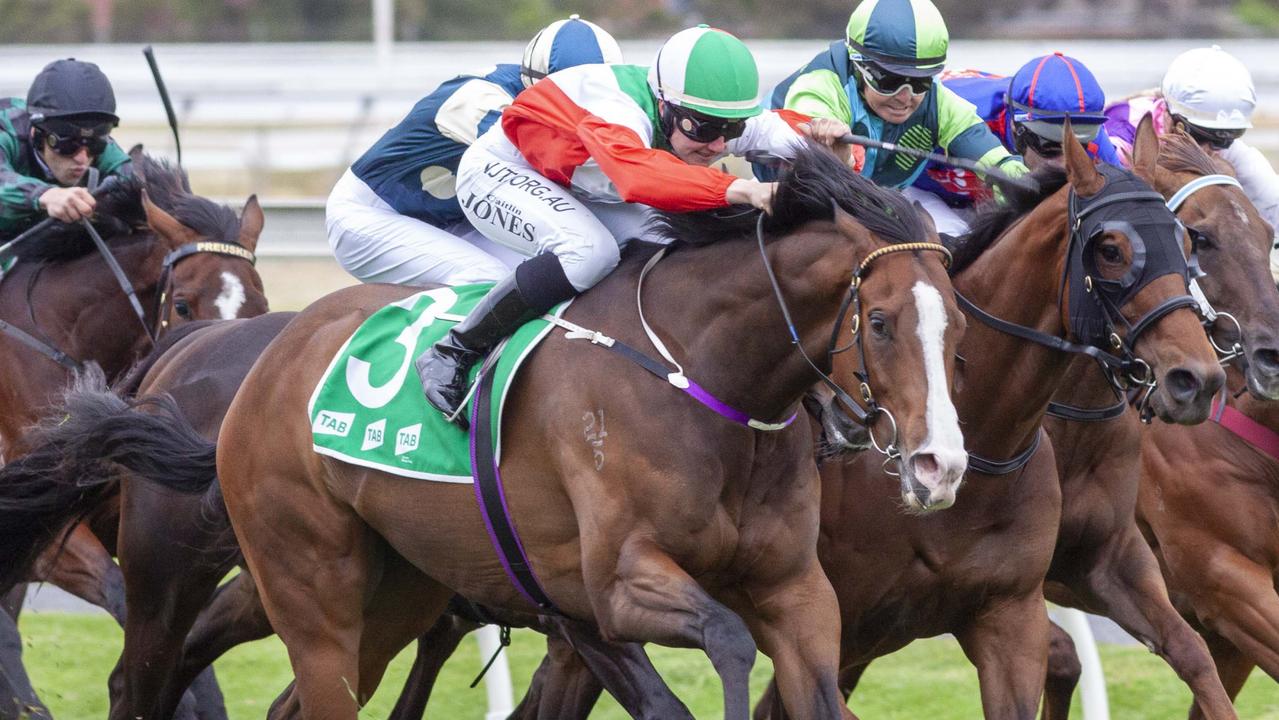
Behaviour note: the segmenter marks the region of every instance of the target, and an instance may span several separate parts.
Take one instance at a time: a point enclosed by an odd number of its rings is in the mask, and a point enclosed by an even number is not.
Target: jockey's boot
[[[464,413],[457,412],[468,390],[469,370],[496,345],[526,322],[540,315],[542,311],[532,308],[521,294],[513,273],[493,286],[466,317],[416,360],[415,364],[427,401],[464,429],[469,425]]]

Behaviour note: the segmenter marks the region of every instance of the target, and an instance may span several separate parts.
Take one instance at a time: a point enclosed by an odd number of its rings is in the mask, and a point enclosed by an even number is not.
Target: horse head
[[[141,195],[146,222],[166,253],[159,271],[157,313],[160,329],[191,320],[250,317],[265,313],[268,307],[261,279],[254,266],[256,245],[264,223],[263,212],[255,196],[250,196],[239,218],[230,209],[189,193],[176,176],[176,171],[144,158],[141,165],[146,188]]]
[[[928,512],[952,506],[968,462],[950,390],[955,371],[954,351],[966,323],[956,304],[945,264],[950,255],[935,251],[941,244],[930,219],[896,192],[860,187],[851,206],[856,215],[836,207],[834,222],[837,231],[866,249],[852,277],[852,311],[848,327],[836,330],[844,339],[833,338],[832,376],[844,380],[843,387],[856,388],[872,446],[886,456],[885,470],[898,474],[903,500],[911,511]],[[825,430],[838,432],[847,440],[860,435],[839,422],[838,413],[823,416]],[[895,228],[884,222],[891,217]]]
[[[1122,387],[1143,389],[1150,412],[1169,422],[1192,424],[1206,420],[1213,397],[1225,379],[1194,311],[1197,304],[1188,294],[1186,261],[1178,223],[1159,195],[1139,176],[1110,166],[1096,166],[1079,142],[1065,142],[1066,173],[1074,194],[1070,197],[1070,251],[1066,261],[1062,308],[1066,325],[1077,338],[1123,358],[1122,365],[1110,368],[1111,377]]]
[[[1224,160],[1210,156],[1193,139],[1181,132],[1169,133],[1160,142],[1148,117],[1139,126],[1133,149],[1133,169],[1167,198],[1187,230],[1184,240],[1194,279],[1212,306],[1210,331],[1215,346],[1229,354],[1242,353],[1244,375],[1250,392],[1261,399],[1279,399],[1279,293],[1268,270],[1273,232],[1234,179],[1234,170]]]

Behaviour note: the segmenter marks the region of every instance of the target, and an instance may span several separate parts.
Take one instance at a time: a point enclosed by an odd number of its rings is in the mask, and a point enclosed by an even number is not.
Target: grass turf
[[[22,618],[26,662],[36,688],[57,719],[105,718],[107,712],[106,679],[118,656],[122,638],[120,630],[105,616],[27,611]],[[968,719],[981,717],[975,672],[951,639],[924,640],[874,664],[864,677],[851,706],[865,720]],[[1190,693],[1162,661],[1138,647],[1102,645],[1101,652],[1107,674],[1112,718],[1157,720],[1184,717]],[[277,639],[273,638],[235,648],[215,666],[232,720],[261,719],[275,696],[292,679],[284,649]],[[654,661],[668,683],[698,718],[722,716],[720,685],[704,656],[697,652],[651,648]],[[464,720],[484,718],[485,700],[483,688],[466,688],[481,664],[476,644],[468,639],[447,665],[430,703],[428,717]],[[1251,720],[1279,720],[1279,686],[1257,671],[1239,699],[1239,716]],[[540,637],[528,631],[516,631],[510,657],[517,703],[545,647]],[[413,656],[407,650],[393,663],[379,691],[361,715],[365,718],[384,718],[394,704]],[[771,666],[762,655],[751,680],[755,696],[763,691]],[[591,717],[612,720],[627,717],[607,696]]]

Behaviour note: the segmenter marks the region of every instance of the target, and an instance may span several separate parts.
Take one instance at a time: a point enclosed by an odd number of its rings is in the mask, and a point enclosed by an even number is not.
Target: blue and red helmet
[[[1104,113],[1105,101],[1104,92],[1091,71],[1078,60],[1059,52],[1035,58],[1021,67],[1011,79],[1006,99],[1013,122],[1048,140],[1058,143],[1062,142],[1062,124],[1069,116],[1073,133],[1083,143],[1091,142],[1107,119]]]

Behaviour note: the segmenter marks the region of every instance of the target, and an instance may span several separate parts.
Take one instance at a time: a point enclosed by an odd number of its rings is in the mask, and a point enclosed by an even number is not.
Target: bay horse
[[[1050,601],[1109,617],[1167,662],[1190,688],[1203,717],[1219,720],[1236,716],[1204,642],[1172,606],[1158,563],[1138,528],[1135,516],[1141,470],[1142,432],[1137,414],[1128,411],[1092,363],[1075,360],[1063,389],[1053,400],[1067,407],[1048,410],[1075,418],[1051,417],[1045,423],[1055,448],[1063,499],[1062,519],[1045,589]],[[1178,132],[1157,139],[1148,117],[1139,127],[1134,145],[1134,170],[1177,206],[1176,212],[1189,231],[1185,242],[1193,242],[1193,256],[1206,275],[1196,281],[1214,308],[1225,313],[1218,325],[1234,320],[1238,326],[1216,334],[1241,340],[1249,387],[1260,399],[1279,399],[1279,294],[1270,277],[1265,254],[1272,234],[1238,186],[1229,184],[1228,167],[1211,159],[1191,138]],[[1078,667],[1075,658],[1051,656],[1043,717],[1067,718]],[[1190,480],[1190,465],[1181,461],[1182,448],[1174,459],[1180,483]],[[1151,436],[1185,436],[1181,429],[1152,429]],[[1188,431],[1193,437],[1214,429]],[[1059,645],[1070,654],[1071,644]]]
[[[839,599],[841,618],[841,689],[851,692],[868,663],[919,638],[952,632],[978,672],[984,717],[1031,719],[1036,713],[1043,690],[1049,637],[1043,585],[1056,542],[1061,500],[1051,442],[1042,436],[1041,419],[1073,356],[1051,346],[1078,335],[1079,299],[1118,281],[1130,296],[1115,304],[1126,324],[1140,330],[1117,343],[1093,326],[1093,335],[1111,349],[1134,345],[1158,380],[1150,405],[1161,418],[1181,422],[1202,422],[1224,377],[1188,299],[1184,259],[1172,216],[1159,196],[1134,175],[1115,168],[1096,168],[1079,143],[1067,142],[1064,172],[1049,168],[1036,174],[1044,192],[983,211],[955,256],[955,290],[968,299],[969,327],[960,345],[956,401],[971,461],[960,500],[948,511],[927,516],[906,515],[878,478],[873,457],[821,465],[822,522],[818,554]],[[771,688],[756,710],[755,718],[786,718]],[[1107,221],[1074,211],[1106,207]],[[1157,258],[1165,259],[1164,271],[1147,277]]]
[[[10,328],[0,339],[0,446],[9,461],[26,451],[25,430],[60,396],[73,371],[91,362],[117,377],[166,329],[194,319],[257,314],[267,309],[261,281],[251,262],[264,217],[255,197],[250,197],[239,219],[232,211],[191,193],[184,173],[133,149],[133,175],[104,185],[92,224],[104,240],[100,249],[83,226],[54,224],[16,248],[18,260],[0,283],[0,319]],[[80,524],[65,541],[60,552],[40,559],[30,579],[47,580],[105,609],[121,622],[124,618],[124,596],[119,571],[93,530]],[[104,516],[91,516],[96,530],[111,542],[110,511]],[[123,280],[110,269],[101,252],[109,252],[120,268]],[[21,607],[21,586],[9,593],[15,609]],[[21,702],[40,708],[32,694]],[[10,704],[0,701],[0,718]]]
[[[705,650],[724,682],[726,717],[749,716],[748,674],[758,645],[774,659],[783,695],[798,718],[846,716],[836,686],[836,603],[815,555],[819,499],[809,428],[802,422],[772,433],[737,425],[654,385],[629,362],[554,334],[534,352],[510,398],[501,468],[507,500],[532,567],[560,614],[595,626],[607,640],[650,641]],[[788,339],[830,371],[829,350],[859,336],[868,396],[879,401],[875,429],[896,460],[904,501],[926,508],[948,503],[966,462],[946,383],[963,320],[954,306],[940,255],[888,241],[937,239],[902,196],[878,189],[823,152],[806,149],[779,186],[772,217],[761,219],[757,246],[753,216],[670,216],[671,231],[686,243],[648,273],[649,314],[656,332],[687,361],[688,373],[728,404],[770,421],[788,418],[819,375]],[[235,529],[272,625],[286,642],[298,681],[272,715],[353,719],[394,653],[435,622],[454,591],[500,609],[536,611],[511,584],[489,545],[472,489],[387,476],[312,453],[309,422],[295,422],[329,358],[368,314],[412,290],[362,285],[334,293],[302,312],[265,351],[232,402],[217,443],[217,473]],[[211,482],[214,446],[167,414],[113,447],[110,458],[148,480],[199,492]],[[603,328],[627,344],[645,344],[633,305],[643,258],[631,252],[616,272],[570,307],[564,317],[584,327]],[[576,453],[582,413],[603,409],[612,420],[605,469],[596,470],[592,446]],[[399,556],[417,573],[414,583],[387,585]],[[843,318],[851,280],[871,261],[874,269],[856,284],[856,311]],[[835,380],[857,381],[834,362]],[[166,458],[178,467],[156,468],[155,458]],[[761,251],[775,276],[754,259]],[[777,295],[791,307],[788,324]]]
[[[1226,333],[1226,346],[1239,341],[1244,349],[1228,366],[1227,387],[1215,403],[1211,421],[1192,428],[1150,427],[1142,430],[1141,478],[1136,501],[1137,524],[1157,559],[1173,605],[1202,634],[1228,697],[1233,701],[1256,666],[1279,680],[1279,540],[1279,461],[1275,440],[1279,427],[1279,380],[1276,376],[1276,317],[1279,307],[1273,282],[1265,270],[1273,231],[1237,187],[1226,185],[1203,189],[1187,200],[1187,224],[1198,231],[1197,245],[1208,277],[1201,282],[1212,303],[1237,318],[1239,331]],[[1179,177],[1233,172],[1222,160],[1187,151]],[[1196,695],[1190,718],[1215,718],[1214,709]]]

